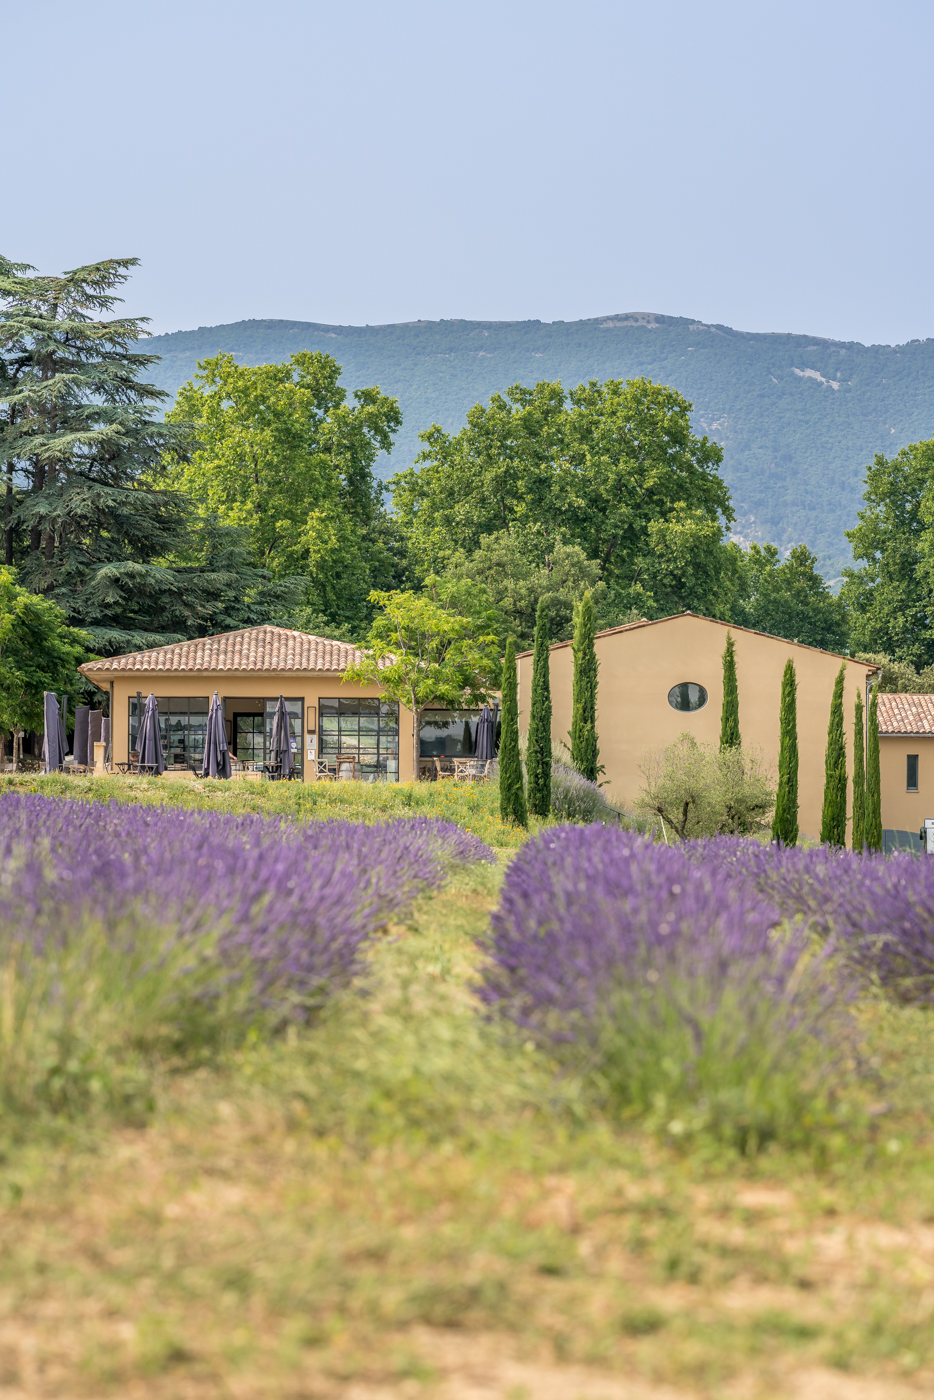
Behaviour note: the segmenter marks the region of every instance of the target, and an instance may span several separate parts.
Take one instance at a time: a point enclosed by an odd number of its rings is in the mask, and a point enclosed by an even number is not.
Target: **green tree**
[[[0,764],[4,757],[6,731],[41,731],[44,726],[44,691],[66,692],[73,697],[85,692],[87,685],[76,666],[93,657],[89,633],[69,627],[63,612],[55,603],[18,585],[15,570],[0,565]],[[18,747],[14,741],[14,765],[17,759]]]
[[[119,300],[114,294],[138,260],[114,259],[55,276],[33,276],[34,269],[0,259],[0,461],[5,474],[5,554],[8,565],[17,564],[22,585],[57,602],[70,622],[91,632],[96,650],[108,653],[151,646],[216,630],[219,619],[249,611],[249,599],[263,591],[267,581],[246,561],[240,537],[210,520],[202,521],[192,501],[163,487],[160,464],[167,450],[183,456],[187,437],[184,425],[159,423],[155,415],[168,395],[142,380],[156,358],[138,349],[145,332],[145,318],[107,318]],[[264,609],[298,600],[294,589],[282,585],[261,599]]]
[[[466,708],[486,703],[495,688],[500,667],[495,621],[487,596],[474,585],[429,576],[423,593],[408,591],[373,592],[372,600],[380,610],[372,623],[365,651],[344,672],[345,681],[378,685],[391,698],[408,708],[412,716],[413,758],[413,781],[418,781],[420,723],[424,709],[432,704],[447,708]]]
[[[837,675],[832,696],[825,759],[825,779],[820,837],[821,842],[841,847],[846,845],[847,779],[843,707],[845,668],[844,662]]]
[[[572,633],[574,612],[584,592],[590,587],[601,628],[635,619],[600,579],[600,565],[587,559],[579,545],[566,545],[559,539],[550,547],[539,532],[516,529],[482,537],[473,554],[454,553],[445,572],[450,576],[471,579],[486,587],[499,613],[503,648],[508,635],[514,636],[518,650],[529,650],[533,645],[539,602],[547,602],[550,634],[553,640],[567,640]]]
[[[572,702],[572,720],[570,749],[572,761],[580,775],[595,783],[600,773],[596,715],[597,706],[598,664],[595,647],[595,620],[592,594],[588,591],[584,595],[578,610],[572,647],[574,662]]]
[[[782,682],[780,709],[780,743],[778,773],[778,787],[772,829],[772,839],[790,847],[798,843],[798,769],[799,761],[797,727],[797,688],[795,667],[791,657],[786,662]]]
[[[507,643],[502,674],[502,703],[501,734],[498,760],[499,774],[500,812],[502,820],[524,827],[529,825],[519,746],[517,670],[514,641],[510,638]]]
[[[905,447],[890,460],[878,453],[866,474],[865,508],[859,513],[857,526],[846,532],[859,568],[845,570],[841,597],[849,612],[853,650],[866,653],[879,653],[921,669],[934,663],[934,637],[932,631],[931,564],[934,554],[930,516],[931,493],[934,482],[934,439]]]
[[[881,781],[878,721],[878,687],[874,687],[869,706],[866,763],[866,788],[865,843],[869,850],[882,851]]]
[[[723,693],[721,714],[720,749],[741,747],[739,719],[739,702],[735,655],[735,647],[732,636],[728,631],[724,651],[722,655]]]
[[[858,692],[855,703],[854,724],[854,758],[851,842],[853,850],[862,853],[865,843],[866,813],[865,725],[864,707],[862,695]]]
[[[445,569],[457,549],[473,556],[483,537],[502,532],[538,532],[549,551],[559,539],[599,565],[600,577],[617,594],[619,605],[650,617],[689,607],[702,612],[718,612],[731,591],[722,581],[735,570],[738,551],[726,541],[725,528],[733,518],[729,493],[717,470],[722,459],[720,446],[692,433],[689,403],[673,390],[644,379],[583,384],[567,393],[559,383],[540,382],[530,389],[517,385],[468,411],[466,427],[452,436],[436,425],[421,435],[424,446],[416,467],[395,476],[391,484],[400,524],[422,568]]]
[[[692,734],[684,733],[672,744],[647,759],[641,770],[646,781],[636,800],[637,809],[645,815],[659,817],[669,831],[682,840],[719,835],[750,835],[765,830],[775,801],[775,794],[759,753],[733,747],[717,750],[711,745],[700,744]]]
[[[548,609],[544,599],[539,599],[535,631],[527,753],[528,787],[528,810],[535,816],[548,817],[551,806],[552,741],[551,736],[552,708],[550,684],[549,620]]]
[[[732,619],[741,625],[812,646],[842,652],[847,648],[849,627],[845,603],[835,596],[818,571],[816,556],[803,544],[796,545],[781,563],[778,547],[769,543],[763,546],[753,543],[744,557],[738,580],[738,595],[732,611]]]
[[[389,452],[402,420],[397,401],[373,387],[354,391],[352,405],[339,381],[342,368],[332,356],[303,350],[282,364],[239,365],[230,353],[200,362],[198,374],[180,389],[168,421],[193,425],[198,444],[195,452],[171,465],[169,480],[227,523],[248,529],[256,565],[279,577],[305,575],[309,580],[308,603],[337,622],[358,623],[367,618],[370,591],[393,590],[400,581],[401,554],[393,522],[387,517],[373,466],[379,451]]]

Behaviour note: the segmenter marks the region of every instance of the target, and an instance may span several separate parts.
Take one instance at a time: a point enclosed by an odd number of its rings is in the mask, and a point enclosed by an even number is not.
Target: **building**
[[[902,694],[879,694],[878,713],[883,824],[885,828],[886,846],[919,850],[918,834],[926,818],[934,818],[934,695]]]
[[[184,772],[201,766],[208,710],[215,689],[222,701],[231,753],[250,763],[267,758],[275,707],[280,695],[286,698],[297,777],[312,777],[316,760],[334,761],[338,754],[356,756],[364,780],[408,781],[412,775],[413,726],[411,712],[384,697],[378,687],[344,683],[343,672],[361,654],[351,645],[276,626],[261,626],[84,663],[80,670],[110,698],[113,764],[127,764],[134,749],[141,707],[150,692],[157,697],[166,763]],[[425,710],[420,728],[420,758],[468,756],[474,752],[479,711]]]
[[[210,697],[216,689],[222,700],[230,750],[246,761],[264,760],[270,742],[273,714],[280,694],[286,699],[297,777],[313,775],[315,758],[355,753],[363,778],[395,780],[412,774],[412,726],[410,713],[384,698],[378,687],[343,684],[343,671],[359,654],[353,646],[276,626],[260,626],[85,663],[80,669],[100,689],[109,692],[112,721],[112,756],[114,764],[127,763],[135,742],[141,707],[150,692],[158,701],[166,763],[191,768],[201,763]]]
[[[781,682],[786,660],[794,660],[798,684],[799,822],[802,835],[817,837],[820,831],[826,742],[832,689],[842,662],[845,667],[844,710],[849,772],[852,773],[852,730],[856,695],[865,695],[878,667],[687,612],[661,620],[639,622],[601,632],[595,639],[599,665],[598,728],[600,755],[610,796],[630,810],[643,781],[640,768],[648,752],[660,750],[687,731],[703,742],[718,744],[722,701],[722,656],[728,631],[735,643],[742,740],[745,746],[760,748],[773,772],[777,771]],[[568,742],[571,720],[573,657],[570,641],[551,646],[551,675],[554,739]],[[530,699],[532,652],[519,656],[520,729],[527,728]],[[934,789],[934,754],[930,775]],[[889,823],[884,804],[883,823]]]

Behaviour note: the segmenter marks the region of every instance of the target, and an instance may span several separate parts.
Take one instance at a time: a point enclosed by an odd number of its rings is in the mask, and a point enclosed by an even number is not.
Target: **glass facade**
[[[423,712],[420,729],[419,749],[420,757],[470,757],[475,754],[480,710],[455,710],[429,709]]]
[[[362,779],[366,781],[399,781],[399,704],[376,699],[319,698],[319,757],[332,764],[339,753],[358,757]],[[298,719],[300,725],[302,717],[299,711]]]
[[[263,762],[264,758],[264,716],[259,713],[235,713],[233,719],[233,727],[232,748],[237,757],[243,761]]]
[[[184,764],[201,766],[203,759],[209,704],[209,697],[157,697],[161,740],[166,764]],[[130,751],[136,751],[139,724],[146,699],[144,695],[140,706],[135,696],[129,700],[129,721]]]

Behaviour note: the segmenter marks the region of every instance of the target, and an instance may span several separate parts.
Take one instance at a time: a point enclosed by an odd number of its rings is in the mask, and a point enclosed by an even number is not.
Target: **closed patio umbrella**
[[[75,711],[75,722],[73,739],[74,757],[76,765],[88,766],[89,758],[89,726],[90,706],[84,705],[78,705]]]
[[[157,774],[163,774],[165,767],[159,725],[159,716],[157,703],[154,694],[150,693],[146,700],[137,741],[138,761],[137,771],[141,772],[143,767],[154,768]]]
[[[95,744],[102,741],[103,713],[99,710],[91,710],[89,716],[88,750],[89,756],[88,761],[90,766],[94,767],[95,757]]]
[[[44,692],[44,733],[42,754],[46,772],[49,773],[61,770],[64,756],[61,740],[61,719],[58,701],[54,693]]]
[[[492,760],[495,756],[493,715],[488,705],[483,705],[478,723],[476,747],[476,759],[482,761]]]
[[[270,762],[280,766],[279,776],[284,779],[292,776],[293,766],[288,715],[284,698],[280,695],[273,718],[270,748]]]
[[[215,691],[210,705],[205,738],[204,756],[201,777],[227,779],[231,778],[231,764],[222,704],[219,699],[219,693]]]

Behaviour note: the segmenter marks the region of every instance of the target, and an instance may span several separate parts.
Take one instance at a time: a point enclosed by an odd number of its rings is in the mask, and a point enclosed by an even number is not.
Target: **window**
[[[706,689],[702,686],[693,682],[681,682],[671,688],[668,694],[668,702],[674,709],[684,712],[690,712],[699,710],[707,704],[708,696]]]
[[[906,787],[908,791],[918,791],[919,783],[919,756],[916,754],[907,754],[907,775]]]
[[[241,761],[264,762],[264,732],[263,715],[259,713],[244,713],[240,712],[233,715],[233,737],[231,746],[234,753]]]
[[[318,698],[320,758],[332,763],[338,754],[355,754],[358,758],[363,781],[398,781],[399,767],[399,704],[375,699],[336,699]]]
[[[200,765],[203,761],[209,703],[209,697],[156,697],[159,714],[160,735],[166,764],[184,763]],[[138,709],[138,700],[134,697],[129,700],[129,723],[130,751],[136,751],[139,723],[147,696],[142,696],[142,708]]]
[[[480,710],[453,710],[430,709],[423,712],[421,721],[419,751],[421,757],[470,757],[476,753],[477,730],[480,714]]]

